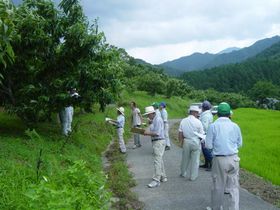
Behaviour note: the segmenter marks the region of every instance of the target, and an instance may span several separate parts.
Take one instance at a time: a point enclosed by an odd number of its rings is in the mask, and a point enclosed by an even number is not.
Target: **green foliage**
[[[14,52],[10,43],[13,35],[14,35],[14,25],[12,21],[14,14],[14,8],[10,1],[11,0],[2,0],[0,3],[0,67],[6,67],[10,62],[11,64],[14,60]],[[0,72],[0,85],[3,78],[2,72]]]
[[[121,67],[123,62],[121,58],[121,52],[106,43],[105,37],[103,33],[98,32],[98,25],[96,20],[92,25],[88,22],[78,1],[68,0],[63,0],[60,4],[59,8],[55,7],[54,2],[50,0],[25,0],[15,11],[13,16],[11,16],[10,21],[17,35],[12,37],[10,43],[14,50],[16,58],[14,63],[8,65],[1,73],[4,79],[0,89],[1,105],[11,112],[16,114],[26,122],[36,122],[48,119],[51,113],[59,111],[60,109],[69,104],[69,95],[66,91],[72,87],[77,88],[81,96],[81,107],[90,108],[93,103],[99,103],[102,110],[109,103],[118,97],[117,92],[122,88],[118,79],[122,73]]]
[[[25,195],[29,198],[28,208],[33,209],[101,209],[108,209],[108,200],[110,196],[108,192],[104,191],[104,174],[100,173],[92,174],[90,170],[86,166],[86,162],[81,160],[79,161],[75,161],[73,165],[68,168],[67,170],[62,173],[58,180],[53,180],[44,175],[41,182],[30,187]]]
[[[241,167],[242,167],[270,181],[274,184],[279,185],[280,183],[280,168],[276,166],[280,165],[279,158],[280,135],[279,131],[280,127],[280,112],[272,110],[262,110],[247,108],[240,109],[234,110],[233,121],[237,122],[241,129],[243,137],[243,145],[240,151],[241,162]]]
[[[0,186],[1,190],[0,197],[0,209],[104,209],[108,209],[110,194],[106,186],[107,180],[103,172],[101,154],[106,148],[112,138],[113,128],[106,126],[104,122],[105,115],[101,113],[80,115],[74,116],[74,127],[79,121],[77,129],[72,134],[70,139],[68,139],[63,149],[65,138],[60,135],[60,128],[58,124],[54,123],[39,123],[35,130],[28,130],[24,132],[25,127],[23,122],[16,117],[12,117],[4,113],[0,112],[0,129],[1,133],[0,138]],[[38,160],[42,161],[41,162],[38,170]],[[107,114],[110,114],[110,109]]]
[[[205,89],[212,88],[218,91],[225,92],[242,92],[248,95],[248,91],[259,81],[266,81],[271,82],[275,85],[280,85],[280,61],[279,52],[280,42],[277,43],[264,51],[254,58],[252,58],[243,63],[227,65],[210,69],[208,70],[185,73],[182,77],[187,82],[194,87],[200,89]]]
[[[197,101],[202,101],[206,100],[210,101],[213,105],[217,105],[222,102],[228,102],[231,106],[232,108],[249,107],[255,107],[255,103],[252,101],[246,96],[236,93],[223,93],[216,91],[212,89],[210,89],[203,91],[199,90],[193,91],[188,95],[191,99],[195,99]]]
[[[274,98],[280,98],[280,94],[279,87],[275,85],[270,82],[262,81],[258,81],[260,82],[255,83],[251,90],[249,92],[251,98],[256,101],[258,100],[261,104],[264,103],[264,100],[269,97]]]

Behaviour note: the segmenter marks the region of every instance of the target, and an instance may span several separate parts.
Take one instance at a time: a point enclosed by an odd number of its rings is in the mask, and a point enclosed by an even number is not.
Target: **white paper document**
[[[199,132],[194,132],[194,134],[203,140],[205,140],[206,136],[205,134],[197,133]]]

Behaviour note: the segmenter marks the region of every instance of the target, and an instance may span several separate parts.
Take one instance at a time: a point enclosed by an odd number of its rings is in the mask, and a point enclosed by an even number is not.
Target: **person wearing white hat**
[[[198,119],[198,117],[200,110],[197,106],[190,106],[189,111],[189,116],[183,119],[180,124],[178,137],[180,142],[183,149],[182,154],[181,168],[181,172],[180,176],[185,177],[190,180],[193,181],[197,178],[198,174],[199,165],[200,149],[200,142],[199,137],[194,133],[196,132],[200,134],[204,134],[202,122]]]
[[[71,88],[68,92],[69,93],[69,97],[67,102],[67,106],[62,109],[59,113],[60,123],[61,121],[62,127],[62,133],[67,136],[68,135],[72,132],[72,124],[74,112],[73,101],[79,98],[80,96],[76,91],[76,89],[75,88]]]
[[[160,182],[165,182],[168,180],[167,179],[164,167],[163,157],[165,149],[166,143],[165,144],[164,127],[164,123],[161,117],[162,116],[157,115],[153,106],[150,106],[145,108],[145,112],[144,116],[148,116],[148,117],[151,121],[150,130],[146,130],[144,134],[144,135],[151,136],[152,143],[153,149],[154,169],[154,174],[152,182],[147,186],[150,188],[152,188],[160,186]]]
[[[124,154],[126,153],[126,148],[123,136],[124,133],[125,119],[124,113],[125,111],[123,107],[119,107],[118,109],[117,107],[117,113],[118,115],[117,120],[108,120],[114,123],[117,129],[118,138],[119,142],[120,152]]]

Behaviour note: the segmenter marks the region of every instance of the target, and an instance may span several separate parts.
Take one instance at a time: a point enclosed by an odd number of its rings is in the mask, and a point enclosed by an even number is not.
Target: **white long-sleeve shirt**
[[[213,149],[213,155],[230,155],[237,154],[238,152],[238,148],[242,146],[242,137],[241,132],[239,126],[235,123],[232,122],[229,118],[225,117],[220,117],[213,123],[209,126],[209,128],[207,132],[205,144],[206,148],[211,149]]]
[[[207,110],[203,112],[202,112],[200,117],[200,121],[202,122],[204,132],[207,133],[207,131],[210,125],[213,121],[213,116],[211,112],[211,110]]]

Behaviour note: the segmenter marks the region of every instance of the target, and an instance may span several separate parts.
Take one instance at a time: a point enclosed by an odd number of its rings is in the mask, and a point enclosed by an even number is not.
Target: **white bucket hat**
[[[120,107],[116,109],[120,112],[121,112],[122,115],[126,115],[124,113],[125,111],[123,107]]]
[[[149,107],[145,107],[145,113],[143,114],[144,116],[152,113],[155,113],[155,110],[153,106],[147,106]]]
[[[189,111],[194,111],[200,113],[201,110],[200,110],[198,106],[190,106]]]

